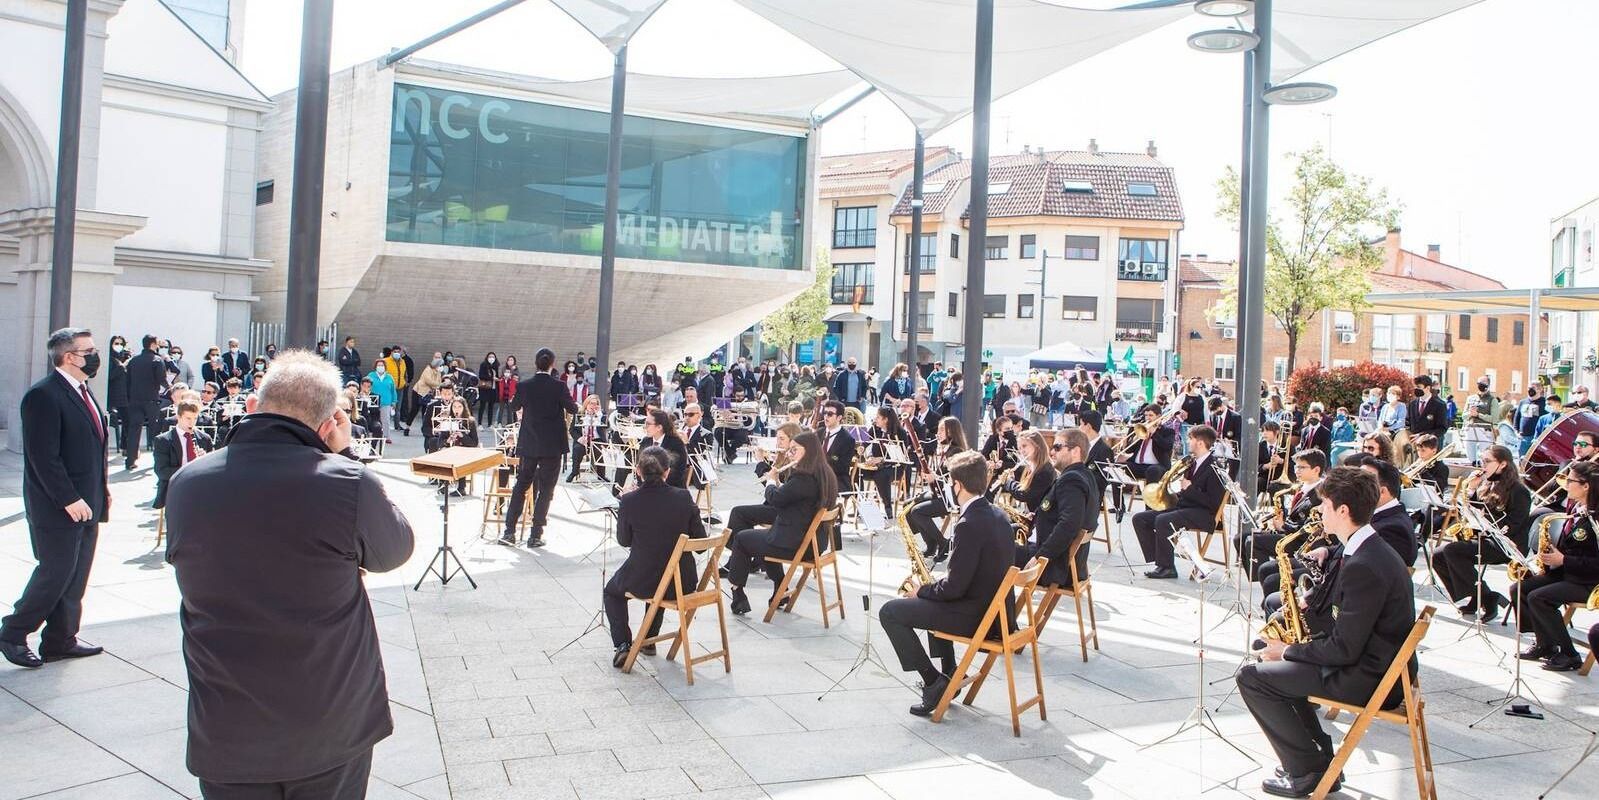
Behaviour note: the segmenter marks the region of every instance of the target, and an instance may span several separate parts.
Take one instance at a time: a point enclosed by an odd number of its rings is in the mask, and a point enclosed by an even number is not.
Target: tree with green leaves
[[[1284,330],[1288,339],[1287,374],[1294,372],[1298,344],[1308,322],[1326,309],[1357,311],[1366,306],[1365,296],[1371,289],[1369,274],[1381,265],[1383,253],[1378,237],[1397,226],[1399,208],[1390,203],[1386,190],[1373,187],[1370,178],[1350,174],[1331,160],[1319,146],[1288,156],[1297,161],[1283,221],[1268,212],[1267,245],[1263,308]],[[1239,177],[1231,166],[1218,182],[1218,216],[1238,226],[1240,202]],[[1234,315],[1237,311],[1237,274],[1228,281],[1212,313]]]
[[[831,304],[831,281],[834,270],[825,251],[819,250],[816,257],[813,284],[783,306],[766,317],[761,324],[761,339],[787,353],[792,363],[794,354],[793,349],[798,343],[820,339],[827,331],[825,318]]]

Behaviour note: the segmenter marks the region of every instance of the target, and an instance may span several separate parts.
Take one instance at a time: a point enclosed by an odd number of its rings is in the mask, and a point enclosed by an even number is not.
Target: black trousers
[[[44,625],[40,651],[61,651],[75,644],[82,617],[82,601],[94,557],[98,533],[98,523],[92,523],[58,528],[30,528],[30,537],[34,556],[38,562],[12,613],[0,621],[0,641],[15,644],[26,643],[26,637]]]
[[[729,464],[734,463],[738,450],[750,440],[750,431],[740,428],[723,428],[719,433],[724,461]]]
[[[1309,695],[1329,696],[1320,666],[1298,662],[1277,661],[1245,665],[1238,672],[1236,680],[1240,696],[1262,729],[1285,771],[1296,777],[1325,771],[1333,754],[1330,736],[1323,730],[1319,717],[1307,699]],[[1368,698],[1332,697],[1337,700],[1359,702]]]
[[[221,783],[201,779],[199,783],[204,800],[362,800],[366,797],[371,765],[372,752],[369,748],[364,754],[344,764],[315,775],[290,781],[266,783]]]
[[[581,470],[583,462],[586,458],[592,462],[596,476],[602,481],[606,481],[606,474],[598,455],[597,451],[585,446],[579,441],[573,441],[570,447],[570,460],[569,475],[575,477]]]
[[[913,597],[890,600],[879,609],[879,621],[899,660],[902,670],[925,675],[934,670],[930,655],[941,659],[944,663],[943,674],[952,675],[954,666],[954,647],[951,641],[934,637],[931,631],[936,629],[961,635],[971,635],[981,621],[982,611],[974,618],[962,608],[948,603]],[[923,649],[916,633],[917,629],[926,630],[927,650]]]
[[[131,402],[124,413],[123,446],[125,465],[131,468],[137,460],[140,450],[141,431],[143,431],[146,446],[153,448],[153,442],[159,434],[163,418],[159,401]]]
[[[775,522],[777,517],[777,508],[763,504],[735,506],[730,511],[727,524],[727,529],[737,533],[760,526],[769,526]]]
[[[1284,534],[1268,530],[1247,534],[1241,532],[1233,537],[1233,547],[1241,563],[1248,561],[1251,575],[1257,574],[1262,565],[1274,563],[1276,545],[1284,538]]]
[[[1524,631],[1532,628],[1537,646],[1558,648],[1562,653],[1572,654],[1576,652],[1569,630],[1563,618],[1562,605],[1566,603],[1584,604],[1592,591],[1592,586],[1568,581],[1557,568],[1539,576],[1528,575],[1522,582],[1511,586],[1511,603],[1521,602],[1518,614],[1520,628]],[[1524,591],[1524,599],[1517,596]]]
[[[477,416],[480,426],[495,424],[495,412],[498,401],[497,393],[491,391],[485,391],[479,395],[477,410]]]
[[[919,534],[930,551],[945,544],[945,538],[941,532],[939,520],[950,514],[940,498],[916,503],[907,514],[907,524]]]
[[[1469,600],[1472,608],[1476,607],[1478,596],[1478,557],[1480,545],[1483,562],[1490,565],[1506,564],[1510,560],[1494,543],[1474,541],[1451,542],[1434,550],[1432,558],[1433,571],[1445,590],[1456,604]],[[1481,595],[1486,598],[1490,591],[1484,584]]]
[[[631,643],[633,636],[629,623],[628,600],[625,595],[626,589],[619,584],[618,578],[614,573],[603,590],[602,601],[614,647]],[[648,636],[659,635],[665,615],[664,611],[657,614],[650,626]],[[671,597],[671,590],[669,586],[667,595]]]
[[[753,528],[738,531],[731,540],[728,568],[728,582],[734,586],[742,588],[746,585],[749,573],[758,568],[763,569],[768,577],[775,582],[781,580],[784,571],[781,565],[765,561],[766,556],[789,558],[794,555],[795,547],[774,544],[772,531],[767,528]]]
[[[893,516],[893,497],[892,490],[895,479],[894,469],[885,466],[874,470],[861,470],[861,476],[871,482],[876,489],[885,514]]]
[[[532,525],[536,533],[541,533],[547,522],[547,515],[559,477],[561,460],[559,456],[540,457],[523,456],[520,462],[507,513],[505,537],[514,538],[529,487],[533,487],[534,497]]]
[[[407,428],[411,426],[416,416],[423,404],[423,398],[412,391],[408,389],[401,392],[408,401],[402,404],[400,419]]]
[[[1133,515],[1132,522],[1145,560],[1162,569],[1174,569],[1174,550],[1168,537],[1176,530],[1185,528],[1208,532],[1214,524],[1216,514],[1200,509],[1178,509],[1169,511],[1142,511]]]

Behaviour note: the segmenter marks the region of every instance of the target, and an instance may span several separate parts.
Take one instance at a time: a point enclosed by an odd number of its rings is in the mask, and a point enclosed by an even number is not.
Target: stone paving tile
[[[958,760],[947,755],[898,724],[854,729],[847,741],[857,743],[869,742],[871,747],[849,746],[833,731],[774,734],[727,738],[721,744],[733,758],[756,782],[761,784],[857,775],[892,769],[918,769],[955,764]]]
[[[34,800],[105,800],[110,797],[119,800],[182,800],[185,796],[143,773],[132,773],[121,776],[34,796]]]
[[[136,768],[59,724],[44,728],[0,735],[0,752],[10,756],[0,759],[0,800],[23,798],[74,787],[136,772]]]

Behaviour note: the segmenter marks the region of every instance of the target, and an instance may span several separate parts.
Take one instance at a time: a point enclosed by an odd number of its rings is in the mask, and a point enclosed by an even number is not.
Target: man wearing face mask
[[[46,343],[53,370],[24,393],[20,409],[23,443],[23,499],[33,551],[38,562],[12,613],[0,621],[0,654],[15,665],[36,669],[46,662],[96,655],[102,648],[83,645],[76,638],[82,614],[82,602],[97,541],[98,524],[106,519],[110,505],[106,459],[108,426],[100,405],[86,383],[97,374],[101,360],[89,329],[65,328],[52,332]],[[43,625],[44,629],[38,655],[29,648],[26,638]]]
[[[227,343],[227,350],[221,354],[226,373],[225,377],[237,377],[244,379],[249,374],[251,358],[241,350],[239,340],[235,338],[230,338]]]
[[[839,400],[847,406],[859,409],[863,409],[867,383],[865,376],[857,367],[857,361],[853,358],[849,358],[846,363],[846,368],[838,373],[834,378],[832,386],[832,392],[833,398]]]
[[[162,396],[167,391],[168,379],[165,360],[155,352],[160,339],[152,335],[142,337],[142,351],[128,362],[128,386],[129,406],[124,418],[124,456],[125,470],[136,469],[140,448],[141,434],[147,438],[147,444],[153,446],[154,439],[161,432],[160,427],[163,417],[161,412]]]
[[[1515,425],[1520,436],[1520,455],[1526,455],[1535,437],[1538,420],[1547,412],[1546,401],[1537,382],[1528,386],[1526,398],[1517,406],[1515,414]]]
[[[1407,426],[1412,437],[1423,435],[1433,435],[1441,441],[1449,428],[1449,424],[1446,405],[1434,392],[1435,382],[1431,376],[1423,374],[1415,377],[1413,390],[1415,399],[1411,403],[1408,412]]]
[[[351,420],[337,404],[341,392],[338,369],[311,353],[293,350],[279,355],[261,384],[256,411],[237,423],[224,450],[195,460],[172,476],[167,498],[167,561],[173,566],[181,596],[180,617],[189,689],[187,767],[200,781],[203,796],[216,800],[263,797],[357,798],[365,795],[373,746],[393,730],[376,627],[361,573],[390,571],[404,564],[413,552],[414,537],[407,519],[390,501],[377,474],[364,466],[350,449]],[[258,514],[236,515],[235,508],[259,509]]]

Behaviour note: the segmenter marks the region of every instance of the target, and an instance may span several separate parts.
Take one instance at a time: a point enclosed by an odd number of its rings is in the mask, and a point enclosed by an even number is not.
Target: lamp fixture
[[[1299,82],[1269,86],[1262,96],[1266,103],[1276,105],[1308,105],[1323,102],[1331,99],[1337,95],[1337,88],[1329,84],[1316,82]]]
[[[1255,5],[1254,0],[1199,0],[1195,4],[1195,11],[1203,16],[1230,18],[1243,16],[1253,12]]]
[[[1187,40],[1188,45],[1193,49],[1209,53],[1233,53],[1245,51],[1255,48],[1260,42],[1259,36],[1251,31],[1235,29],[1215,29],[1203,31],[1190,35]]]

